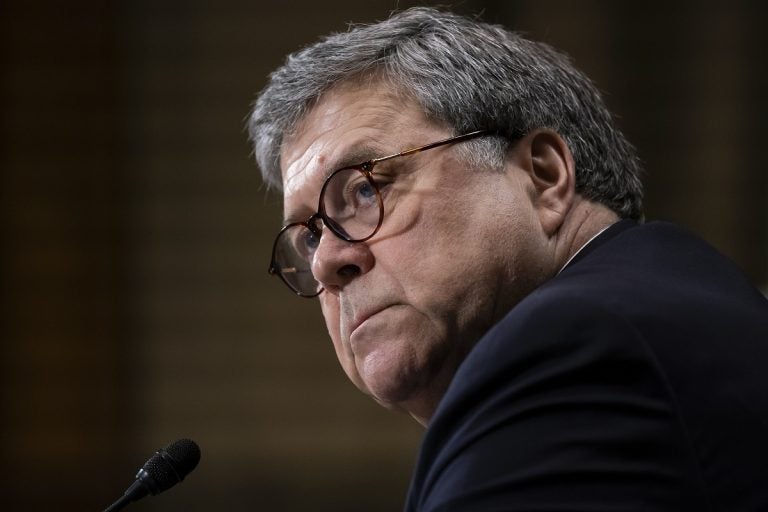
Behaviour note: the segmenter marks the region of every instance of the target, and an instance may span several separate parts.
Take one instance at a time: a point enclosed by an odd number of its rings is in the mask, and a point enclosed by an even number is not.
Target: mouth
[[[359,315],[354,318],[351,324],[351,328],[349,332],[349,338],[351,338],[356,331],[368,320],[378,314],[393,306],[395,304],[389,304],[384,306],[365,311]]]

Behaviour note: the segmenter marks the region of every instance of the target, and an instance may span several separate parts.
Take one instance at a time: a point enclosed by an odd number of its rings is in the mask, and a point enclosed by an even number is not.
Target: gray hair
[[[280,154],[284,134],[290,134],[323,93],[342,83],[360,81],[376,76],[388,81],[401,93],[417,102],[429,119],[452,128],[457,134],[480,129],[492,130],[504,138],[482,138],[472,142],[472,149],[494,167],[504,158],[508,140],[538,128],[550,128],[564,137],[572,152],[576,166],[576,191],[587,198],[606,205],[623,218],[639,218],[641,214],[642,187],[639,178],[640,166],[634,150],[618,128],[592,82],[571,64],[567,57],[545,44],[528,40],[504,28],[429,8],[411,8],[379,23],[352,27],[348,32],[333,34],[315,44],[289,56],[283,66],[270,75],[270,80],[255,102],[248,126],[257,162],[267,183],[281,189]]]

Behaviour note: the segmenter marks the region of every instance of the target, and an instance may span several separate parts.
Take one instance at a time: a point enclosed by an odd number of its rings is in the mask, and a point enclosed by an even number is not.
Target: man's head
[[[267,182],[283,190],[287,222],[304,221],[318,210],[318,199],[326,177],[335,169],[477,130],[486,130],[485,135],[382,162],[367,176],[360,170],[354,197],[372,201],[380,197],[384,208],[380,228],[372,238],[355,244],[321,227],[335,218],[316,221],[303,233],[313,240],[307,263],[323,291],[319,296],[328,328],[342,366],[356,385],[385,405],[404,408],[423,422],[428,419],[459,364],[480,336],[527,294],[555,273],[598,218],[639,216],[641,195],[636,158],[589,81],[550,47],[523,39],[500,28],[429,9],[411,9],[380,23],[332,36],[292,56],[273,76],[255,104],[249,127],[257,159]]]

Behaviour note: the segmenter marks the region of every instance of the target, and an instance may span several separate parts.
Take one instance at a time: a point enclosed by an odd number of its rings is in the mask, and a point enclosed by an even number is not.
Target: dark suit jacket
[[[559,275],[532,293],[481,339],[459,369],[427,430],[406,506],[407,511],[768,511],[768,302],[729,260],[683,229],[666,223],[637,224],[622,220],[590,243]]]

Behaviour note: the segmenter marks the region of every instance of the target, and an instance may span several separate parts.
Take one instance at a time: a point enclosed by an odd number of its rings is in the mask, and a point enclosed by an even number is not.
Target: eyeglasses
[[[311,265],[322,235],[323,225],[328,227],[332,233],[342,240],[354,243],[366,241],[374,236],[383,224],[384,208],[381,191],[373,175],[376,164],[442,146],[464,141],[490,133],[486,130],[479,130],[432,143],[336,170],[326,179],[321,189],[317,212],[304,221],[291,223],[282,228],[274,242],[269,274],[279,276],[288,287],[299,296],[309,298],[318,296],[324,289],[312,274]]]

